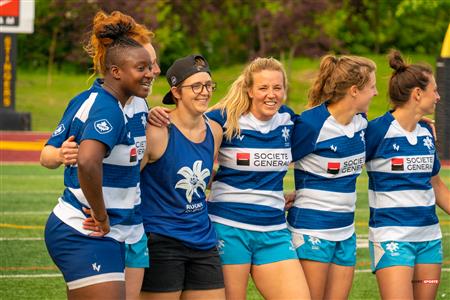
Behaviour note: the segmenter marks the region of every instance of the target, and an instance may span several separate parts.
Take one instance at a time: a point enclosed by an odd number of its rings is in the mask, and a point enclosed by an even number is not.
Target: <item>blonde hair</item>
[[[350,87],[354,85],[359,89],[363,89],[370,79],[370,74],[376,70],[376,66],[374,62],[367,58],[356,56],[345,56],[337,57],[333,55],[326,55],[321,60],[319,71],[318,75],[309,91],[308,98],[308,107],[318,106],[326,101],[336,102],[342,99]]]
[[[98,11],[93,20],[93,27],[90,39],[85,47],[84,47],[88,54],[92,57],[94,66],[94,74],[99,74],[104,75],[107,68],[107,59],[109,50],[117,46],[134,46],[134,43],[144,45],[150,42],[154,34],[143,25],[136,23],[133,18],[118,11],[114,11],[109,15],[102,11]]]
[[[280,71],[283,75],[283,86],[284,84],[285,94],[287,90],[287,78],[285,70],[282,64],[275,58],[270,57],[268,58],[257,58],[250,62],[244,69],[240,76],[233,82],[224,98],[223,98],[216,104],[209,109],[211,110],[220,109],[223,116],[226,112],[226,128],[224,134],[227,140],[230,140],[234,137],[240,135],[239,118],[244,114],[248,113],[251,106],[251,100],[248,94],[248,90],[252,88],[254,81],[253,74],[266,70],[275,71]]]

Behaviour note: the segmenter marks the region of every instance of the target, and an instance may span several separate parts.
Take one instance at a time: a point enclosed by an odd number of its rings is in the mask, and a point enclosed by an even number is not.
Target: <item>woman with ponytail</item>
[[[280,62],[273,58],[257,58],[248,64],[240,76],[234,81],[225,97],[212,107],[207,114],[212,124],[219,127],[223,136],[218,155],[219,168],[212,182],[208,205],[208,212],[218,236],[218,247],[222,262],[227,299],[245,299],[250,273],[257,288],[265,299],[310,299],[309,292],[303,272],[291,242],[291,238],[286,226],[283,191],[283,180],[291,160],[291,134],[296,116],[289,108],[283,105],[286,96],[287,80],[284,68]],[[152,109],[150,113],[151,121],[157,126],[167,123],[168,117],[162,109]]]
[[[432,70],[429,66],[420,64],[406,64],[398,51],[392,50],[389,55],[389,65],[394,70],[389,81],[389,97],[393,109],[382,116],[370,122],[367,129],[367,169],[369,177],[369,198],[370,210],[369,233],[369,247],[372,263],[372,270],[376,275],[382,299],[435,299],[440,279],[442,256],[441,232],[435,209],[435,204],[441,207],[446,213],[450,213],[450,192],[439,176],[440,165],[431,128],[421,120],[424,116],[434,113],[436,104],[440,99]]]
[[[326,55],[321,61],[319,73],[309,93],[309,110],[304,111],[296,120],[292,141],[292,153],[295,164],[295,184],[296,190],[295,201],[288,213],[288,226],[292,233],[292,240],[306,276],[312,299],[347,299],[351,288],[356,260],[356,240],[354,224],[354,214],[356,198],[356,178],[361,172],[365,159],[365,132],[367,125],[366,113],[372,98],[377,94],[374,62],[363,57]]]
[[[131,17],[115,12],[110,15],[100,12],[94,18],[90,42],[86,49],[93,59],[94,71],[104,79],[97,82],[88,90],[81,93],[70,102],[58,126],[46,146],[49,156],[53,153],[58,159],[52,162],[43,151],[42,164],[48,167],[56,167],[63,163],[73,162],[60,159],[60,148],[65,141],[75,142],[79,147],[76,156],[76,165],[67,166],[64,175],[66,188],[57,205],[47,221],[45,232],[46,245],[52,259],[62,272],[67,285],[68,299],[125,299],[124,273],[125,263],[125,252],[124,241],[137,234],[134,215],[136,197],[139,193],[139,167],[134,137],[124,114],[124,107],[133,95],[144,99],[148,94],[156,71],[153,70],[152,57],[136,37],[142,30],[148,34],[145,28],[135,23]],[[89,216],[94,224],[89,230],[82,224]]]

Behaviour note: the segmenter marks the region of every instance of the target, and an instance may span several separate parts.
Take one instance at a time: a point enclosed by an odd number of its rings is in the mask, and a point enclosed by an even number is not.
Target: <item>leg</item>
[[[181,299],[184,300],[198,300],[196,299],[203,300],[224,300],[226,299],[225,294],[225,290],[223,287],[222,289],[202,290],[187,290],[182,292]],[[231,299],[233,298],[228,298]]]
[[[171,292],[146,292],[142,291],[140,294],[140,299],[145,300],[176,300],[180,299],[181,293],[181,291]]]
[[[354,272],[354,267],[350,266],[343,266],[331,263],[329,267],[327,280],[326,281],[326,285],[324,297],[326,299],[348,299],[352,284]]]
[[[144,274],[144,268],[134,268],[126,267],[125,269],[125,273],[126,295],[126,299],[128,300],[132,300],[139,299],[140,289],[141,291],[142,282]]]
[[[240,299],[245,300],[246,298],[246,292],[248,284],[248,280],[250,272],[251,264],[235,264],[233,265],[223,265],[222,268],[224,277],[226,297],[227,299],[240,300]]]
[[[414,269],[413,286],[414,299],[435,299],[436,297],[438,287],[441,273],[441,264],[417,264]]]
[[[301,265],[297,259],[286,260],[257,266],[253,264],[251,272],[253,279],[257,288],[261,293],[265,299],[310,299],[310,296],[308,286]]]
[[[105,282],[84,287],[76,289],[68,290],[67,295],[69,300],[78,300],[90,299],[94,300],[109,299],[114,300],[125,299],[125,283],[122,281],[112,281],[110,282]]]
[[[323,299],[325,292],[327,277],[330,264],[316,261],[306,260],[302,259],[300,261],[303,268],[312,299]]]
[[[412,282],[414,269],[412,267],[404,266],[394,266],[377,270],[376,275],[381,297],[383,299],[413,299],[413,291]]]

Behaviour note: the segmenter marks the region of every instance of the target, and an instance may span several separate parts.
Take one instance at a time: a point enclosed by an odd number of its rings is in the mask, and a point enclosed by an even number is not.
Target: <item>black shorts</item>
[[[185,246],[178,240],[164,236],[152,233],[147,233],[150,262],[150,269],[146,267],[142,287],[142,291],[153,292],[171,292],[183,290],[204,290],[224,288],[224,282],[220,258],[216,247],[206,250],[196,250]]]

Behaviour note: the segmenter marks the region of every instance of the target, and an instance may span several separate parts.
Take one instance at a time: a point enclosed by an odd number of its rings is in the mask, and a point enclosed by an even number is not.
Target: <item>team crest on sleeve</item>
[[[53,137],[57,136],[61,134],[65,131],[65,127],[64,124],[60,124],[55,130],[52,135]]]
[[[111,132],[113,128],[109,121],[105,119],[102,119],[94,122],[94,127],[97,132],[101,134],[105,134]]]

